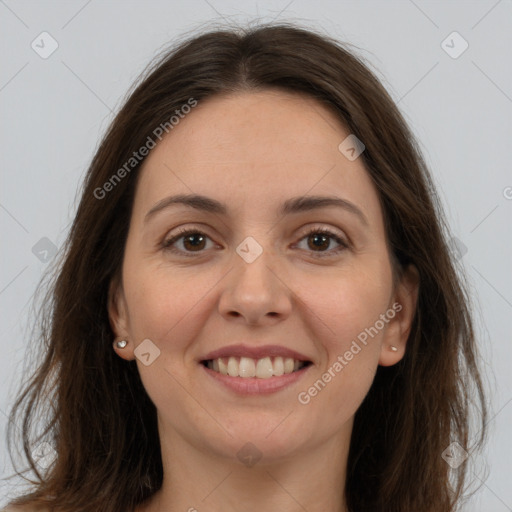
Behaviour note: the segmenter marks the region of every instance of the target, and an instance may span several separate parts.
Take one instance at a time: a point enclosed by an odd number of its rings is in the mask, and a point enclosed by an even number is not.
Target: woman
[[[443,217],[431,179],[410,133],[392,100],[365,65],[337,42],[298,27],[270,25],[247,31],[216,31],[195,37],[164,56],[135,89],[113,122],[90,166],[62,266],[53,288],[44,336],[48,348],[43,362],[13,408],[11,425],[21,425],[28,463],[37,476],[32,492],[11,503],[18,510],[136,512],[226,510],[447,512],[455,510],[463,495],[468,454],[483,443],[485,428],[472,440],[469,431],[469,397],[479,397],[482,428],[487,417],[467,296],[450,260]],[[45,399],[51,403],[42,435],[31,437],[30,421]]]

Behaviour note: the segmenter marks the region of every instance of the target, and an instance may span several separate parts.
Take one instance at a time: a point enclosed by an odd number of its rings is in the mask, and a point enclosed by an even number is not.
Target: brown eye
[[[203,249],[205,245],[205,237],[199,233],[195,233],[183,237],[183,244],[185,249],[194,251]]]
[[[306,250],[313,252],[315,257],[327,257],[338,253],[349,247],[349,243],[345,241],[337,234],[325,229],[312,228],[305,236],[301,238],[301,242],[307,239],[307,246]],[[338,245],[331,248],[333,241]]]
[[[328,249],[331,241],[329,236],[322,233],[316,233],[308,236],[308,246],[313,250],[321,250]]]
[[[163,242],[162,246],[164,250],[179,254],[186,256],[190,256],[195,255],[192,253],[200,253],[207,249],[207,242],[212,240],[207,235],[197,230],[191,229],[187,229],[178,233],[169,239]]]

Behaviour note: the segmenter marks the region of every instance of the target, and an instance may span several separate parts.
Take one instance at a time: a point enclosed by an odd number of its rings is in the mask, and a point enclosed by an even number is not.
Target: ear
[[[124,359],[129,360],[134,360],[134,355],[133,351],[135,350],[134,340],[130,339],[129,319],[128,310],[121,281],[117,278],[113,278],[109,286],[108,301],[108,312],[110,324],[115,336],[113,347],[117,354]],[[125,339],[128,343],[126,347],[122,349],[116,346],[116,342]]]
[[[418,270],[414,265],[410,264],[403,272],[394,294],[388,310],[387,315],[390,319],[383,337],[379,362],[380,366],[391,366],[399,362],[404,356],[407,342],[415,315],[420,282]],[[391,346],[396,347],[396,351],[391,350]],[[395,314],[392,318],[393,310]]]

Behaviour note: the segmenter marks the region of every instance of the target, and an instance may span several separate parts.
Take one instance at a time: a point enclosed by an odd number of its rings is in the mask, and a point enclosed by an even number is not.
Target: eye
[[[196,229],[188,228],[179,231],[169,239],[165,240],[162,244],[162,248],[165,250],[182,255],[189,256],[193,256],[193,253],[201,253],[205,248],[207,249],[212,247],[207,247],[207,240],[213,243],[211,240],[206,234]],[[181,249],[175,246],[181,246]]]
[[[208,242],[213,243],[209,236],[197,229],[191,228],[185,228],[180,230],[170,238],[165,240],[162,244],[163,249],[170,252],[189,257],[202,252],[206,249],[212,248],[210,244],[208,248]],[[349,248],[349,244],[336,233],[325,228],[312,228],[302,237],[297,245],[298,248],[304,239],[307,243],[307,247],[302,249],[310,251],[314,253],[314,257],[326,257],[331,256]],[[334,248],[330,248],[333,241],[339,245]]]
[[[309,250],[313,252],[315,257],[324,257],[331,256],[349,248],[349,244],[336,233],[324,228],[311,228],[301,239],[301,243],[304,239],[307,244],[307,248],[304,250]],[[336,242],[339,245],[333,249],[330,248],[332,241]]]

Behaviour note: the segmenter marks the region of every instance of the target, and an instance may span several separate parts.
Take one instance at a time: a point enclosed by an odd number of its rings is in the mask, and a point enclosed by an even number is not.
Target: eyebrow
[[[322,208],[331,207],[336,207],[341,208],[357,216],[361,223],[368,227],[369,223],[365,215],[356,205],[345,199],[334,196],[301,196],[286,200],[283,204],[279,212],[282,215],[294,214],[311,211]],[[221,215],[227,215],[228,211],[227,206],[216,200],[203,195],[193,194],[182,194],[164,198],[153,206],[147,213],[144,220],[145,223],[158,212],[174,205],[183,205],[204,212]]]

